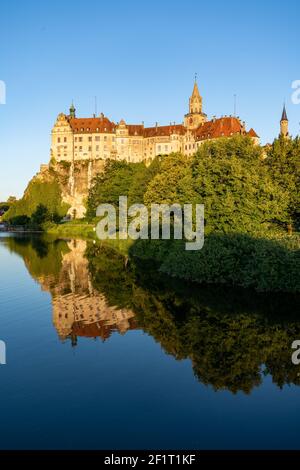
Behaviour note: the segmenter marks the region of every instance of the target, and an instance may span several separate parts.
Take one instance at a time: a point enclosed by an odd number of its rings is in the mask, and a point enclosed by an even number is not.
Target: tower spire
[[[288,121],[286,109],[286,106],[284,102],[282,116],[281,121]]]
[[[289,134],[288,127],[289,123],[287,115],[285,103],[284,102],[283,108],[282,115],[280,123],[280,135],[285,138],[288,138]]]

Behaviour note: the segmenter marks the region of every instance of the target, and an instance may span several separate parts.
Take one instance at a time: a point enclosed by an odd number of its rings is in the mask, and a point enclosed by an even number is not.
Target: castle
[[[144,124],[128,124],[123,120],[116,124],[108,119],[103,113],[98,117],[94,116],[90,118],[78,118],[73,103],[67,115],[60,113],[52,130],[51,157],[58,162],[63,161],[72,162],[85,160],[90,161],[111,159],[116,160],[123,160],[134,163],[144,161],[147,165],[158,155],[180,152],[187,156],[192,155],[203,142],[223,137],[230,137],[234,135],[248,135],[257,143],[259,143],[259,137],[253,129],[247,130],[244,122],[234,116],[227,116],[213,119],[209,121],[202,108],[202,99],[195,79],[192,95],[189,100],[189,111],[184,117],[183,123],[179,124],[172,123],[166,126],[145,127]]]

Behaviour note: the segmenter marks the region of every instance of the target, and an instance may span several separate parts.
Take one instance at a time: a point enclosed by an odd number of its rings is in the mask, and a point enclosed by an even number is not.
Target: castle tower
[[[289,122],[287,116],[285,104],[284,105],[282,115],[280,123],[280,136],[285,137],[283,138],[288,138],[289,136],[288,126]]]
[[[194,88],[191,96],[189,100],[189,113],[185,115],[184,123],[185,127],[192,130],[198,128],[201,123],[206,122],[207,115],[202,112],[202,98],[199,92],[196,77],[195,79]]]

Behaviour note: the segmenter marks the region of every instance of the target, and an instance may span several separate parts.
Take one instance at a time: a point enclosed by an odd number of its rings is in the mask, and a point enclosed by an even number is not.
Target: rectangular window
[[[67,138],[65,136],[64,138],[64,142],[66,143],[67,142]]]
[[[59,136],[57,139],[58,144],[59,143],[60,143],[61,140]]]
[[[90,137],[92,136],[88,137],[88,141],[91,142],[92,141],[92,137]]]
[[[99,151],[99,145],[96,146],[96,151]]]
[[[79,151],[82,151],[82,146],[80,146],[79,149]]]
[[[165,149],[166,153],[168,150],[168,146],[166,144]]]
[[[92,151],[92,147],[90,145],[88,148],[89,153],[90,152]]]
[[[99,142],[100,140],[100,136],[96,136],[95,139],[95,141]]]
[[[79,142],[82,142],[82,137],[79,137]]]
[[[104,141],[107,141],[107,136],[104,136]]]

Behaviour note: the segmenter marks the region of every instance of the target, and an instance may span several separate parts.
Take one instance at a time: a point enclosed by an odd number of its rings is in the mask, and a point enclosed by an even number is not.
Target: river
[[[300,367],[292,363],[292,342],[300,337],[300,297],[262,294],[216,286],[190,286],[161,276],[150,266],[127,260],[111,247],[81,240],[58,240],[48,237],[9,234],[0,234],[0,339],[6,347],[6,364],[0,365],[0,449],[279,449],[300,449],[299,427],[300,411]]]

